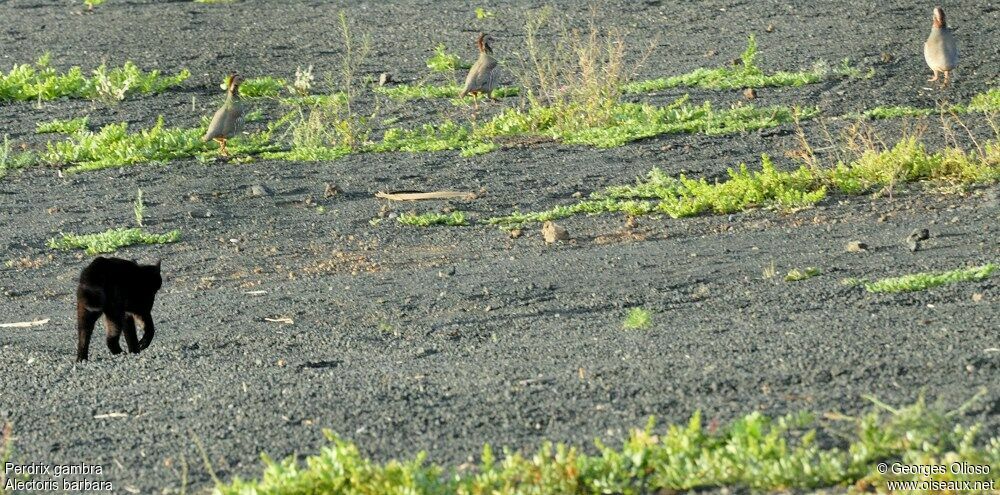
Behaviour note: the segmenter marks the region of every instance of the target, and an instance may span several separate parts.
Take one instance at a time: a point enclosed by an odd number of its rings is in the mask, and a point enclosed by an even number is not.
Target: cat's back
[[[86,285],[96,287],[106,287],[112,284],[118,284],[134,275],[135,271],[138,269],[138,265],[134,262],[117,258],[96,257],[81,273],[80,278],[81,285]]]

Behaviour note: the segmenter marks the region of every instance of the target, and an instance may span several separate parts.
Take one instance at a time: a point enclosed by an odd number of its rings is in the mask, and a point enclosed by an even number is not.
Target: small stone
[[[523,235],[523,231],[520,229],[514,229],[509,232],[509,235],[511,239],[515,239],[519,238]]]
[[[392,76],[388,73],[384,72],[380,74],[378,82],[379,86],[385,86],[392,83],[393,81]]]
[[[196,193],[192,193],[188,195],[187,200],[192,203],[201,201],[201,197]]]
[[[892,53],[886,52],[882,52],[880,56],[881,61],[883,64],[887,64],[891,63],[894,59],[895,58]]]
[[[984,297],[982,293],[974,293],[972,296],[972,301],[977,303],[982,301]]]
[[[757,98],[757,94],[754,88],[746,88],[744,92],[744,97],[748,100],[753,100]]]
[[[920,241],[912,237],[907,239],[907,245],[908,249],[912,252],[917,252],[920,248]]]
[[[264,197],[273,195],[273,191],[265,185],[261,184],[253,185],[250,189],[250,195],[253,197]]]
[[[858,241],[850,241],[846,246],[846,251],[853,253],[864,252],[868,250],[868,247],[866,243]]]
[[[567,230],[551,221],[547,221],[543,224],[542,231],[543,237],[546,243],[554,243],[558,241],[564,241],[569,239],[570,237]]]
[[[922,229],[917,229],[913,230],[909,236],[910,239],[914,239],[918,241],[922,241],[930,238],[928,229],[924,228]]]
[[[213,215],[211,211],[206,209],[207,210],[193,210],[188,213],[191,218],[211,218]]]
[[[638,221],[636,217],[631,215],[626,216],[625,228],[630,229],[634,229],[639,226],[638,225]]]
[[[775,28],[773,24],[769,23],[765,29],[765,30],[767,33],[771,33],[773,32]]]
[[[572,197],[578,199],[583,197],[583,196],[582,192],[577,191],[572,194]]]

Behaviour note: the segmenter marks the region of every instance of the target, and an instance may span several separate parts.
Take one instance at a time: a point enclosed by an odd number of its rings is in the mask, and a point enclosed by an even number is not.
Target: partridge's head
[[[480,52],[487,53],[492,53],[492,50],[488,42],[492,39],[485,33],[481,33],[477,39],[477,42],[476,42]]]
[[[226,86],[227,90],[234,91],[238,90],[239,85],[242,83],[243,79],[239,74],[235,73],[231,73],[226,79]]]
[[[942,28],[946,27],[945,15],[943,10],[940,6],[934,7],[934,12],[933,27],[938,28]]]

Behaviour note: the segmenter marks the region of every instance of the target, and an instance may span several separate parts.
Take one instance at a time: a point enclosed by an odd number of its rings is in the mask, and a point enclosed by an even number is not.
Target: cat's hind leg
[[[88,309],[84,301],[78,299],[77,308],[77,319],[78,335],[77,358],[78,362],[83,361],[88,359],[90,339],[95,325],[101,314],[101,311],[93,311]]]
[[[150,314],[144,314],[142,315],[135,315],[136,318],[141,318],[141,323],[143,330],[143,336],[139,343],[139,349],[146,349],[152,341],[155,330],[153,320]]]

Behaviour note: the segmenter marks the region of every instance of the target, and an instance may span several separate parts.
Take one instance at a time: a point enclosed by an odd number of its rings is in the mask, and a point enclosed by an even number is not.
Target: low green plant
[[[397,101],[407,101],[425,99],[452,98],[457,98],[463,88],[455,84],[440,85],[424,84],[416,84],[414,85],[402,84],[392,86],[376,87],[375,91]],[[504,86],[493,90],[491,96],[495,98],[502,98],[516,96],[520,94],[520,90],[516,87]],[[474,97],[470,95],[466,99],[471,99]]]
[[[686,217],[708,212],[719,214],[733,213],[756,207],[770,207],[790,211],[810,206],[825,198],[829,190],[857,194],[899,183],[926,180],[938,182],[968,184],[997,182],[1000,178],[1000,143],[993,141],[985,142],[980,151],[968,152],[955,148],[947,148],[936,153],[928,153],[916,136],[905,136],[889,149],[866,149],[854,160],[841,162],[830,169],[804,165],[792,171],[778,170],[767,155],[762,156],[762,166],[759,172],[750,171],[745,165],[728,170],[726,180],[710,182],[704,178],[694,179],[685,176],[671,177],[656,168],[633,185],[612,186],[581,201],[539,212],[523,213],[519,212],[487,219],[487,223],[508,227],[528,222],[542,222],[582,214],[622,212],[628,215],[665,214],[675,218]]]
[[[719,427],[704,425],[701,414],[696,412],[687,423],[658,427],[652,417],[644,428],[634,429],[618,448],[595,440],[592,455],[577,446],[545,442],[531,454],[503,448],[503,457],[496,456],[489,444],[483,446],[480,460],[468,470],[428,463],[424,452],[408,460],[393,460],[381,463],[362,456],[357,446],[327,430],[328,445],[302,463],[294,456],[278,462],[263,454],[264,470],[259,480],[235,479],[214,489],[220,495],[259,493],[418,493],[423,495],[509,493],[567,494],[572,493],[617,493],[630,495],[725,488],[758,492],[785,491],[799,492],[861,484],[885,491],[889,480],[927,480],[920,475],[879,474],[879,462],[898,462],[904,464],[942,465],[957,462],[990,467],[990,474],[1000,467],[1000,439],[979,439],[980,425],[962,425],[956,410],[927,406],[922,398],[909,407],[895,408],[871,399],[877,407],[858,417],[830,415],[841,420],[823,420],[808,412],[772,418],[755,411]],[[948,471],[928,477],[940,481],[989,481],[992,475]],[[834,447],[820,438],[841,438]]]
[[[815,108],[794,108],[775,106],[758,108],[751,105],[738,105],[718,111],[707,101],[700,106],[690,105],[686,95],[663,107],[632,103],[619,103],[608,109],[604,119],[590,123],[586,115],[591,111],[568,104],[552,107],[534,106],[526,111],[507,109],[477,130],[478,135],[485,137],[528,135],[542,135],[570,144],[583,144],[604,148],[617,147],[631,141],[664,134],[683,133],[701,133],[709,135],[723,135],[773,127],[815,117],[820,111]]]
[[[264,77],[249,78],[240,83],[239,92],[242,97],[249,98],[273,98],[278,97],[287,86],[287,82],[283,79],[277,78],[270,76],[262,76]],[[220,86],[224,89],[228,89],[225,82]]]
[[[739,66],[710,69],[700,68],[687,74],[652,80],[638,81],[625,84],[622,89],[626,93],[642,93],[678,87],[691,87],[720,90],[748,88],[791,86],[795,87],[816,83],[831,77],[858,77],[861,73],[845,59],[837,69],[831,69],[824,61],[817,62],[810,71],[790,72],[780,71],[768,74],[757,65],[757,45],[755,37],[752,33],[748,38],[747,47],[742,54]]]
[[[72,134],[80,131],[86,129],[90,117],[87,116],[66,120],[55,120],[47,122],[40,122],[36,124],[36,133],[41,134],[45,133]]]
[[[133,94],[146,94],[159,93],[171,87],[179,85],[190,76],[189,70],[182,70],[174,75],[161,75],[159,71],[144,72],[129,60],[121,67],[109,68],[103,64],[92,71],[92,77],[86,77],[80,67],[73,67],[62,74],[52,67],[50,54],[45,54],[33,65],[25,64],[15,65],[8,74],[0,73],[0,101],[39,101],[52,100],[64,97],[98,100],[114,102]]]
[[[100,5],[104,3],[106,1],[104,0],[83,0],[83,2],[87,7],[88,11],[93,11],[95,7]]]
[[[462,61],[461,57],[455,54],[448,52],[445,45],[442,43],[436,46],[434,53],[426,62],[427,67],[434,72],[451,72],[457,69],[467,69],[471,67],[471,64]]]
[[[477,7],[475,10],[476,20],[483,20],[493,18],[496,16],[492,11],[488,11],[481,7]]]
[[[65,140],[48,142],[46,151],[39,156],[38,160],[52,165],[67,166],[66,171],[70,173],[159,161],[166,161],[197,156],[201,153],[210,152],[210,148],[201,140],[207,125],[206,120],[198,128],[167,128],[161,116],[153,127],[129,133],[127,123],[108,124],[95,133],[83,128],[68,136]],[[273,148],[269,133],[265,132],[236,138],[229,149],[235,154],[261,153]]]
[[[983,112],[1000,112],[1000,88],[993,88],[983,93],[980,93],[974,96],[966,108],[970,111]]]
[[[629,310],[623,323],[623,328],[627,330],[632,330],[645,329],[650,327],[652,323],[652,313],[649,311],[640,307],[634,307]]]
[[[921,117],[931,115],[935,113],[934,109],[923,108],[919,108],[908,106],[879,106],[863,112],[862,116],[873,119],[889,119],[905,117]]]
[[[399,151],[413,152],[432,151],[437,151],[463,148],[468,144],[472,134],[470,129],[451,121],[446,121],[439,125],[425,124],[421,127],[409,130],[391,128],[385,131],[381,141],[368,147],[367,150],[376,152]]]
[[[0,178],[3,178],[10,170],[23,168],[32,164],[36,161],[35,155],[30,152],[15,152],[10,143],[9,136],[5,134],[3,140],[2,146],[0,146]]]
[[[818,183],[812,170],[804,166],[792,172],[777,171],[768,155],[762,156],[762,169],[758,172],[750,171],[745,164],[736,169],[728,169],[728,180],[711,183],[704,179],[692,179],[682,175],[674,179],[655,167],[644,179],[638,179],[635,185],[613,186],[573,205],[556,207],[550,210],[534,213],[519,213],[487,219],[488,223],[507,226],[530,222],[542,222],[584,213],[622,212],[631,216],[637,216],[656,213],[669,215],[674,218],[693,216],[705,212],[721,214],[739,212],[751,207],[770,206],[785,210],[793,210],[814,204],[825,197],[826,188]]]
[[[971,281],[979,281],[984,280],[992,275],[1000,265],[989,263],[978,267],[964,268],[940,272],[925,272],[896,277],[886,278],[871,282],[861,281],[867,292],[880,293],[891,293],[920,291],[948,284]]]
[[[820,275],[821,271],[817,268],[813,267],[808,267],[801,270],[796,268],[791,270],[786,274],[785,279],[786,282],[801,281]]]
[[[849,162],[840,162],[826,173],[826,180],[833,187],[844,193],[851,194],[864,193],[876,187],[885,188],[898,183],[922,180],[934,180],[968,184],[990,182],[1000,179],[1000,142],[990,141],[985,143],[981,152],[967,152],[952,147],[935,153],[928,152],[918,136],[911,135],[904,137],[890,148],[882,150],[871,148],[866,149],[855,159]]]
[[[139,244],[163,244],[176,242],[181,238],[181,232],[177,229],[164,234],[152,234],[144,232],[141,228],[116,228],[101,233],[80,235],[72,234],[61,234],[62,238],[53,238],[48,241],[48,246],[53,249],[67,250],[76,249],[84,249],[88,254],[111,253],[123,247]]]
[[[466,225],[466,218],[464,213],[460,211],[456,211],[447,214],[435,212],[429,212],[418,214],[411,212],[401,214],[397,219],[399,223],[406,225],[420,227],[427,227],[435,225],[458,226]]]

